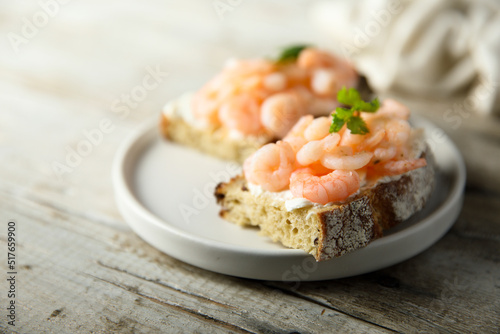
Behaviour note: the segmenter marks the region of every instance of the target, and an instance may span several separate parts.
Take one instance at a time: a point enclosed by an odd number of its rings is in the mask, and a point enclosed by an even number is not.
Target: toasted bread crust
[[[256,196],[252,195],[245,179],[241,174],[226,183],[219,184],[215,191],[217,202],[222,206],[220,216],[239,225],[255,225],[260,227],[262,233],[289,247],[302,249],[314,256],[317,261],[327,260],[333,257],[337,257],[366,246],[372,241],[382,236],[384,231],[402,222],[418,211],[422,209],[432,192],[434,183],[434,161],[432,155],[428,149],[423,154],[427,160],[427,166],[409,172],[398,178],[385,182],[379,182],[375,186],[362,188],[358,194],[347,203],[327,205],[328,206],[302,208],[287,212],[283,204],[277,203],[268,196]]]
[[[204,153],[226,160],[231,160],[241,163],[254,152],[263,145],[273,141],[271,137],[264,135],[257,137],[249,137],[239,139],[231,138],[227,130],[223,128],[213,129],[205,129],[193,126],[180,117],[170,116],[162,114],[160,123],[161,131],[165,138],[170,140],[196,149]]]

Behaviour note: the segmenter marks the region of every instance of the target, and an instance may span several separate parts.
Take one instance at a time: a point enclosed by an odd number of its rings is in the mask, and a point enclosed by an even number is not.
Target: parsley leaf
[[[347,120],[347,128],[352,131],[350,132],[353,134],[358,134],[363,135],[369,133],[369,130],[364,120],[359,116],[353,116]]]
[[[370,102],[366,102],[361,100],[356,102],[353,106],[353,109],[360,111],[367,112],[373,112],[377,111],[380,106],[380,103],[377,97],[374,100]]]
[[[282,63],[291,61],[295,61],[298,57],[300,53],[300,52],[309,47],[308,45],[295,45],[297,46],[292,46],[284,49],[281,53],[276,62],[278,63]]]
[[[348,91],[344,86],[337,94],[337,98],[338,102],[342,103],[342,104],[354,106],[357,102],[364,102],[361,100],[360,93],[354,88],[350,88]]]
[[[336,109],[336,113],[335,114],[340,118],[346,120],[351,117],[353,116],[353,111],[350,109],[340,107]]]
[[[351,132],[353,134],[359,134],[363,135],[369,133],[369,130],[364,120],[360,116],[360,112],[376,112],[380,106],[380,102],[377,97],[373,101],[367,102],[362,100],[359,92],[355,88],[351,88],[348,90],[344,87],[337,93],[337,100],[341,103],[350,107],[351,108],[338,107],[332,115],[333,117],[332,123],[330,127],[330,133],[341,131],[342,126],[347,123],[347,127]]]
[[[341,127],[342,128],[346,121],[335,114],[333,114],[333,120],[331,126],[330,124],[330,128],[329,132],[331,133],[340,131]]]

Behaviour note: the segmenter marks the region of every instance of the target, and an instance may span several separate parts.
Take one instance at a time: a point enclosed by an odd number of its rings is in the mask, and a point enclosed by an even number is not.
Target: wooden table
[[[468,180],[463,211],[451,231],[431,248],[407,261],[373,273],[337,280],[300,283],[298,287],[285,282],[258,281],[226,276],[202,270],[181,262],[152,248],[131,231],[116,209],[110,177],[113,156],[121,142],[139,123],[156,115],[167,100],[187,90],[196,89],[219,69],[224,60],[232,56],[247,57],[273,54],[277,47],[304,40],[324,46],[329,44],[308,25],[304,7],[310,2],[297,0],[286,6],[279,1],[117,1],[46,1],[44,8],[37,2],[0,2],[0,158],[0,247],[2,254],[0,330],[24,333],[147,333],[168,332],[231,333],[425,332],[498,333],[500,324],[500,119],[462,115],[460,125],[445,120],[443,113],[455,100],[436,102],[406,99],[416,110],[442,127],[454,140],[464,155],[468,169]],[[16,235],[15,298],[6,297],[11,287],[6,264],[9,220],[15,222]],[[81,159],[66,157],[96,130],[102,131]],[[15,300],[15,327],[8,324],[9,300]]]

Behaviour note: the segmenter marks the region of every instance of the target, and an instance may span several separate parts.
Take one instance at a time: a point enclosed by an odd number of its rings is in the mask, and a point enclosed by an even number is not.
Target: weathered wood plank
[[[19,257],[23,268],[19,274],[19,289],[25,291],[19,299],[18,320],[23,331],[50,331],[54,328],[65,328],[70,332],[96,330],[135,330],[139,332],[152,332],[167,329],[173,332],[182,332],[188,328],[188,332],[287,333],[295,331],[306,333],[320,332],[326,326],[333,326],[344,332],[388,332],[383,328],[338,312],[332,309],[265,286],[259,282],[210,273],[179,262],[160,253],[144,243],[130,231],[119,231],[107,225],[100,225],[66,212],[49,213],[57,210],[32,201],[19,199],[14,201],[8,196],[0,195],[1,220],[7,216],[16,217],[19,233]],[[2,237],[0,247],[5,247],[5,241]]]

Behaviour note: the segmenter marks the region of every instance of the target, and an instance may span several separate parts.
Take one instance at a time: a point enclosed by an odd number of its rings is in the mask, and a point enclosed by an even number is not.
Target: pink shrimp
[[[357,145],[356,145],[355,149],[358,151],[367,150],[371,150],[381,143],[384,138],[385,138],[386,134],[385,130],[380,130],[375,132],[367,134],[365,140]]]
[[[332,69],[327,69],[321,68],[314,71],[311,80],[311,87],[313,92],[321,96],[334,96],[341,87],[338,87],[339,81],[337,78],[337,73]]]
[[[226,64],[224,70],[224,74],[230,77],[243,77],[256,74],[266,74],[271,73],[274,69],[274,65],[271,61],[263,59],[230,59]]]
[[[332,117],[318,117],[311,122],[304,131],[304,135],[305,139],[310,141],[315,140],[319,140],[329,135],[329,131],[332,121]]]
[[[303,166],[309,165],[320,160],[324,154],[334,151],[337,147],[340,140],[340,136],[336,133],[326,135],[322,140],[314,140],[306,143],[302,147],[297,153],[296,158],[297,158],[297,162]]]
[[[292,147],[295,153],[297,152],[305,145],[307,141],[304,137],[304,132],[305,130],[313,120],[313,116],[309,115],[301,117],[287,134],[283,139],[283,141],[288,142]]]
[[[312,115],[305,115],[300,118],[285,137],[285,140],[290,137],[300,137],[304,138],[304,133],[308,126],[313,122],[314,118]]]
[[[243,167],[245,177],[252,183],[259,185],[265,190],[274,192],[284,190],[289,184],[291,175],[295,166],[295,153],[290,145],[287,142],[279,141],[275,144],[271,143],[262,147],[246,160]]]
[[[409,124],[406,120],[394,119],[386,122],[386,135],[389,142],[394,144],[397,146],[401,146],[405,145],[410,137],[411,132],[411,128]]]
[[[212,126],[216,126],[220,124],[218,116],[218,111],[220,103],[216,99],[202,93],[204,92],[198,92],[193,98],[191,102],[191,106],[193,114],[201,123],[208,127]]]
[[[427,165],[426,158],[418,158],[420,159],[408,160],[393,160],[378,164],[373,167],[373,171],[378,175],[385,176],[393,176],[403,174],[410,171],[423,167]]]
[[[359,145],[363,143],[368,137],[367,136],[369,135],[353,134],[352,134],[350,130],[346,128],[343,133],[342,136],[340,143],[341,146],[348,146],[354,149]]]
[[[264,101],[261,107],[261,111],[260,120],[262,124],[270,133],[279,138],[284,137],[302,115],[304,111],[304,109],[299,100],[294,94],[286,92],[272,95],[265,100]]]
[[[307,142],[303,137],[295,136],[288,136],[282,140],[290,144],[295,153],[299,152],[299,151]]]
[[[287,79],[286,77],[283,73],[275,72],[265,76],[263,79],[263,85],[265,89],[275,92],[284,90],[286,88],[287,84]]]
[[[221,96],[220,92],[223,87],[229,85],[224,85],[225,77],[221,74],[219,74],[202,87],[193,97],[191,104],[193,115],[199,120],[207,125],[216,125],[220,124],[218,117],[218,112],[221,102]]]
[[[320,96],[330,97],[335,96],[340,89],[344,86],[348,87],[352,87],[356,85],[358,80],[358,74],[346,64],[345,66],[332,68],[320,68],[313,71],[311,79],[311,88],[314,93]]]
[[[356,171],[349,171],[335,170],[328,174],[321,176],[317,176],[311,168],[302,168],[292,173],[290,180],[290,190],[295,197],[307,199],[312,202],[324,205],[331,202],[338,202],[346,199],[353,194],[357,192],[360,186],[360,178]]]
[[[382,162],[387,161],[392,159],[396,156],[398,152],[398,148],[394,145],[390,145],[388,142],[384,142],[373,150],[373,161],[379,163],[377,162]]]
[[[248,94],[243,94],[234,97],[225,102],[220,108],[218,113],[220,121],[228,128],[239,132],[246,135],[257,134],[262,131],[262,126],[260,122],[260,117],[259,106],[255,98]]]
[[[297,67],[306,69],[332,67],[336,65],[337,59],[331,55],[326,52],[313,48],[308,48],[300,52],[297,62]]]
[[[410,115],[410,111],[408,107],[397,101],[392,99],[385,99],[377,113],[378,114],[382,116],[386,116],[398,118],[404,120],[408,120],[408,119]]]
[[[306,85],[308,81],[308,75],[307,70],[304,69],[299,67],[294,63],[289,63],[291,64],[282,65],[280,68],[280,72],[281,72],[286,76],[288,84],[291,86],[304,85]]]
[[[322,165],[333,170],[339,169],[342,170],[356,170],[361,168],[367,165],[370,161],[373,156],[373,153],[364,151],[355,153],[350,147],[346,146],[338,146],[331,152],[326,153],[322,155],[321,160]]]

